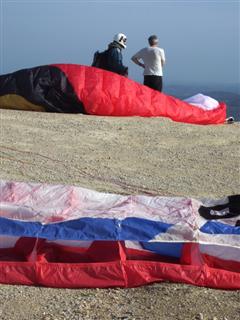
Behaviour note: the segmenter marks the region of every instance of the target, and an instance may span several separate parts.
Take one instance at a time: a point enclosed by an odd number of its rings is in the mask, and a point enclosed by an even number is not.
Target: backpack
[[[108,55],[108,50],[106,50],[102,52],[96,51],[94,54],[92,65],[94,67],[100,68],[102,69],[106,69],[108,65],[107,59]]]

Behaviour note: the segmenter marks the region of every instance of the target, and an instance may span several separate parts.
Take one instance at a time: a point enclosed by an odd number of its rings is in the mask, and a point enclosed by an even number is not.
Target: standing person
[[[122,49],[126,48],[127,37],[123,34],[119,33],[114,36],[113,41],[108,45],[108,49],[101,53],[97,51],[94,55],[94,59],[92,65],[93,66],[110,71],[126,76],[128,75],[128,67],[124,66],[123,64]]]
[[[144,85],[161,92],[162,90],[163,65],[165,64],[165,54],[163,49],[158,47],[159,41],[157,35],[153,35],[148,38],[149,45],[150,46],[142,49],[134,55],[131,59],[134,63],[144,68]],[[140,61],[142,59],[143,63]]]

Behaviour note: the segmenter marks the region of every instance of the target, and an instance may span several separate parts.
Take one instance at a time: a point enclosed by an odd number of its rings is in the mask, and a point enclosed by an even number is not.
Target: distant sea
[[[227,116],[233,116],[236,121],[240,121],[240,84],[232,85],[174,85],[170,85],[166,84],[163,89],[164,93],[174,96],[181,99],[185,99],[198,93],[201,93],[209,96],[215,99],[220,102],[225,102],[227,106]]]

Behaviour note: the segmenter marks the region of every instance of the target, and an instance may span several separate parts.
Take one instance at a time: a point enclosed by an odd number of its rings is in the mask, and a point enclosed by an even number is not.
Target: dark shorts
[[[151,88],[160,92],[162,91],[162,76],[161,76],[148,75],[144,76],[144,85],[145,85]]]

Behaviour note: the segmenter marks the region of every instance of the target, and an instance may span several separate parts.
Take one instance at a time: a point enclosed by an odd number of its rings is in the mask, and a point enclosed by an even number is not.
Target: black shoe
[[[226,122],[227,124],[231,124],[234,123],[235,120],[234,117],[231,116],[231,117],[226,118]]]

